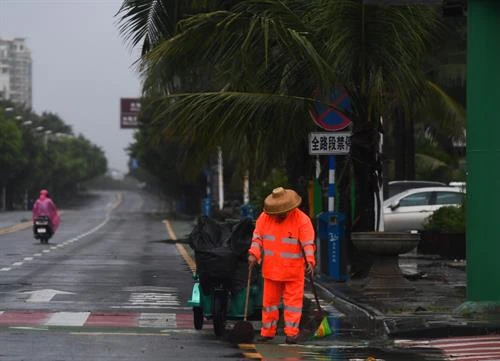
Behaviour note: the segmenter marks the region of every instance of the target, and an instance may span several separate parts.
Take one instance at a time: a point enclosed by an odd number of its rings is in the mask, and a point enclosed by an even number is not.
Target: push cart
[[[193,309],[194,328],[198,330],[202,330],[205,319],[212,320],[215,335],[219,337],[225,333],[226,320],[242,320],[244,316],[244,312],[246,291],[246,287],[236,291],[232,291],[223,281],[220,282],[208,292],[204,292],[200,283],[199,277],[196,273],[193,275],[194,283],[191,299],[187,302]],[[262,278],[258,274],[251,284],[248,308],[248,320],[261,320],[262,298]]]

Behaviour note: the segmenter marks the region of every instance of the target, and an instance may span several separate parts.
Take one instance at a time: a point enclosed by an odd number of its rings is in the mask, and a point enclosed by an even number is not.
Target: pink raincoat
[[[40,216],[48,216],[51,223],[53,230],[51,231],[55,232],[58,228],[60,224],[60,217],[57,209],[55,205],[52,200],[48,196],[48,191],[43,189],[40,193],[40,196],[35,203],[33,207],[32,214],[33,221]]]

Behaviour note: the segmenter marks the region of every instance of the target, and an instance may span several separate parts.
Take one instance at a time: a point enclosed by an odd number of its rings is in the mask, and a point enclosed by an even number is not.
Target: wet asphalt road
[[[57,361],[76,360],[230,360],[256,359],[275,360],[364,360],[370,357],[380,360],[423,360],[422,356],[403,350],[394,350],[383,341],[367,340],[362,330],[353,330],[348,322],[340,322],[336,334],[326,339],[299,346],[283,345],[284,337],[280,335],[272,344],[236,345],[215,337],[208,321],[202,331],[195,331],[192,324],[192,311],[186,304],[190,297],[193,283],[191,272],[174,243],[165,241],[169,237],[163,217],[153,214],[159,203],[148,194],[129,192],[97,192],[79,209],[65,210],[62,217],[62,227],[47,245],[42,245],[33,239],[31,229],[0,236],[0,360],[12,361],[23,360]],[[170,225],[177,238],[183,238],[191,229],[191,222],[170,219]]]

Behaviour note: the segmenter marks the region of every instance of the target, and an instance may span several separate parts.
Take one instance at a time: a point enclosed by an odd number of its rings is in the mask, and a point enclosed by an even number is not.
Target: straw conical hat
[[[287,212],[297,207],[301,204],[302,199],[295,191],[290,189],[286,189],[282,187],[274,188],[271,194],[267,196],[264,202],[264,212],[271,215],[279,214]]]

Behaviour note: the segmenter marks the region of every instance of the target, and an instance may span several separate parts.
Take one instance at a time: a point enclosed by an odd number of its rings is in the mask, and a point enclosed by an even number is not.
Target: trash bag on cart
[[[253,228],[252,220],[244,220],[237,222],[218,222],[211,218],[204,216],[198,219],[198,222],[189,236],[189,242],[195,253],[195,260],[201,287],[204,293],[208,293],[216,286],[222,284],[226,288],[235,291],[245,287],[246,281],[248,275],[246,259],[246,255],[251,243]]]

